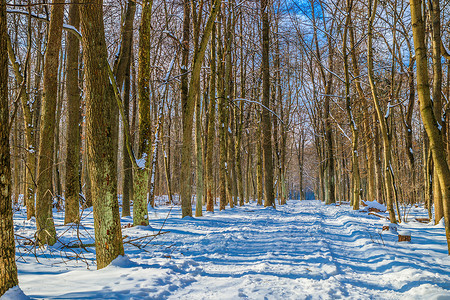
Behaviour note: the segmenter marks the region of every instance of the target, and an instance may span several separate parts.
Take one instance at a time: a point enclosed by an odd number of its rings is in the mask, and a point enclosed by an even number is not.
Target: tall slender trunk
[[[216,35],[216,24],[213,25],[211,39],[211,43],[210,66],[211,70],[210,81],[210,86],[208,112],[207,137],[206,154],[206,200],[206,211],[214,212],[213,186],[214,188],[213,160],[213,156],[215,140],[215,123],[216,119],[215,115],[216,107]]]
[[[432,27],[432,44],[433,78],[432,92],[433,106],[434,113],[438,126],[443,127],[442,120],[442,80],[441,47],[441,43],[440,6],[439,1],[435,0],[432,0],[430,7]],[[435,219],[436,225],[444,217],[443,196],[440,190],[441,190],[440,183],[438,179],[437,167],[436,163],[434,164],[433,187],[434,194],[433,197],[435,209]],[[435,159],[433,154],[433,160]]]
[[[40,138],[39,149],[37,189],[36,206],[36,214],[37,236],[41,244],[46,244],[53,245],[56,241],[56,232],[53,219],[52,210],[52,203],[54,195],[54,191],[52,185],[54,156],[55,146],[54,142],[56,119],[57,91],[58,84],[57,79],[57,73],[59,62],[59,53],[61,46],[62,29],[64,14],[64,1],[60,1],[52,6],[47,48],[45,55],[44,82],[44,90],[43,101],[41,109]]]
[[[220,205],[219,209],[221,210],[225,209],[227,201],[226,183],[227,165],[226,159],[227,155],[226,149],[226,134],[227,114],[225,96],[225,85],[224,81],[225,75],[225,70],[223,44],[223,38],[222,36],[223,32],[222,28],[223,20],[223,15],[221,12],[218,32],[218,72],[217,77],[218,81],[217,85],[218,97],[219,131],[219,191]]]
[[[192,132],[188,132],[188,128],[185,128],[189,123],[187,114],[189,106],[193,106],[194,104],[188,104],[189,83],[188,68],[189,58],[190,30],[191,8],[191,4],[190,0],[183,0],[183,12],[184,16],[183,21],[182,48],[182,65],[180,70],[181,74],[181,97],[182,119],[183,144],[188,143],[190,146],[192,142],[191,140]],[[192,216],[191,199],[191,156],[182,152],[180,179],[180,195],[182,203],[182,216]],[[186,149],[186,151],[191,151],[191,149]],[[186,171],[182,169],[186,167]],[[183,146],[182,151],[185,150]]]
[[[234,106],[230,104],[234,97],[234,87],[232,57],[233,29],[232,25],[233,21],[231,5],[228,8],[228,12],[226,24],[225,37],[225,85],[224,83],[225,91],[225,110],[228,111],[227,117],[227,122],[225,123],[226,129],[225,133],[226,135],[227,164],[226,168],[227,188],[227,197],[230,207],[234,207],[236,194],[235,169],[235,159],[234,127],[235,111]]]
[[[61,145],[60,141],[61,125],[61,121],[62,107],[65,87],[64,86],[66,81],[65,79],[66,75],[65,68],[66,61],[64,58],[65,54],[63,49],[61,47],[60,54],[60,62],[58,72],[57,82],[59,82],[57,90],[57,105],[56,112],[55,135],[54,134],[55,144],[54,157],[53,159],[54,163],[53,180],[54,191],[57,204],[56,205],[58,209],[62,206],[62,196],[61,167],[60,165],[62,160],[61,155]]]
[[[375,183],[376,199],[380,204],[385,203],[384,199],[385,199],[384,195],[383,182],[383,171],[381,157],[381,149],[376,145],[380,145],[380,141],[379,126],[378,118],[376,113],[373,114],[374,134],[374,141],[375,149],[373,158],[375,163]]]
[[[12,161],[14,173],[11,177],[13,181],[13,196],[14,204],[19,204],[19,196],[21,192],[20,186],[21,168],[20,160],[21,152],[21,142],[19,130],[19,121],[18,123],[19,115],[19,110],[17,113],[16,119],[14,122],[13,136],[14,136],[13,142],[14,148],[12,153],[13,157],[13,163]]]
[[[198,51],[194,53],[192,70],[187,97],[182,97],[183,125],[183,137],[180,182],[181,180],[181,187],[182,217],[192,216],[191,197],[191,181],[192,179],[191,166],[192,154],[191,156],[193,118],[194,110],[195,98],[198,92],[200,79],[200,73],[204,58],[207,44],[209,40],[216,17],[220,9],[221,4],[221,0],[214,0],[213,7],[206,23],[203,34],[200,41]],[[185,4],[185,17],[189,18],[189,5]],[[183,35],[189,33],[189,26],[185,26]],[[188,42],[188,37],[182,40]],[[185,22],[189,23],[189,19]],[[185,58],[183,55],[183,63]],[[187,45],[184,47],[186,50]]]
[[[257,205],[262,205],[263,203],[263,171],[262,160],[261,129],[261,121],[259,121],[258,124],[257,134],[256,151],[256,182],[257,188],[256,186],[257,198]]]
[[[276,207],[274,196],[273,178],[274,174],[273,168],[272,147],[272,139],[270,115],[268,109],[270,106],[270,80],[269,51],[270,53],[269,36],[270,27],[269,24],[269,5],[268,0],[261,0],[262,35],[262,99],[261,103],[267,108],[262,109],[262,116],[261,120],[262,126],[262,145],[264,169],[264,205],[265,207],[269,206]]]
[[[363,111],[363,124],[364,132],[363,137],[366,151],[367,159],[367,200],[372,201],[377,198],[380,202],[382,200],[377,196],[376,189],[375,155],[374,153],[372,129],[370,123],[370,114],[368,108],[369,104],[362,88],[360,81],[356,80],[355,83],[357,91],[359,96],[363,101],[362,107]],[[355,42],[355,38],[354,34],[353,25],[351,24],[349,28],[350,42],[350,46],[352,50],[351,55],[354,75],[357,79],[360,75],[356,53]],[[378,143],[375,147],[378,149]]]
[[[9,125],[8,81],[8,67],[7,44],[7,25],[6,4],[6,0],[1,0],[0,3],[0,221],[0,297],[8,290],[18,284],[17,269],[15,259],[14,228],[13,221],[13,214],[11,198],[11,173],[10,164]]]
[[[202,216],[202,209],[204,194],[204,167],[203,156],[204,148],[203,150],[202,117],[202,109],[203,109],[200,82],[198,82],[195,88],[195,122],[196,120],[195,129],[195,136],[196,158],[196,205],[195,216],[197,217]],[[192,1],[193,5],[192,9],[194,45],[194,57],[199,50],[199,39],[202,14],[202,8],[203,2],[201,2],[197,12],[197,1]]]
[[[118,256],[124,254],[118,201],[117,196],[117,162],[113,147],[113,126],[111,122],[114,112],[113,106],[116,106],[108,72],[107,52],[103,20],[103,0],[82,0],[80,8],[83,54],[83,59],[85,64],[86,100],[86,107],[87,113],[86,118],[88,163],[92,194],[93,205],[97,266],[98,269],[104,268]]]
[[[133,31],[133,25],[136,8],[136,3],[133,1],[128,1],[123,23],[121,35],[121,45],[119,55],[114,65],[114,74],[118,88],[121,90],[123,85],[123,103],[125,116],[122,122],[128,126],[123,126],[123,136],[132,134],[129,132],[125,132],[126,128],[130,128],[130,104],[131,76],[130,70],[132,61]],[[123,191],[122,196],[122,216],[130,216],[130,201],[133,197],[133,181],[132,162],[130,157],[128,154],[127,141],[124,137],[122,147],[123,151],[122,170],[123,168],[122,187]]]
[[[430,95],[430,89],[428,73],[427,58],[427,48],[425,42],[425,28],[422,16],[421,0],[410,0],[411,18],[413,33],[414,46],[416,55],[416,65],[417,85],[419,100],[421,114],[425,129],[429,138],[431,150],[433,157],[438,179],[440,184],[443,202],[444,217],[446,224],[446,235],[448,247],[448,252],[450,255],[450,228],[449,224],[450,216],[450,172],[445,152],[445,148],[442,137],[442,133],[433,111],[433,107]]]
[[[393,186],[393,171],[391,163],[391,145],[388,133],[386,120],[381,110],[378,95],[374,81],[373,60],[373,47],[372,43],[373,37],[373,24],[376,13],[376,11],[378,0],[369,0],[369,11],[368,34],[368,48],[367,52],[368,62],[368,70],[369,80],[374,104],[380,127],[383,142],[384,162],[386,197],[387,209],[389,213],[390,221],[393,223],[397,223],[396,217],[393,206],[394,193]]]
[[[122,164],[123,172],[123,181],[122,188],[123,186],[122,207],[122,216],[130,216],[130,201],[133,197],[134,193],[133,184],[132,162],[130,156],[126,154],[128,150],[127,147],[126,140],[124,137],[122,146],[123,152],[123,160]],[[125,74],[124,88],[123,99],[125,111],[125,120],[122,121],[130,124],[130,88],[131,86],[130,65],[131,59]],[[126,126],[123,126],[124,136],[125,136],[127,128]],[[128,134],[131,135],[130,131]]]
[[[173,206],[172,186],[170,162],[171,162],[170,158],[171,153],[170,148],[171,150],[170,141],[171,122],[169,119],[168,125],[167,132],[168,133],[164,134],[164,129],[165,127],[162,128],[162,132],[163,136],[167,136],[168,137],[166,143],[162,144],[164,155],[164,164],[166,181],[167,189],[169,204]],[[162,126],[165,125],[163,121]]]
[[[68,104],[67,139],[67,143],[70,147],[67,147],[66,172],[66,180],[65,197],[66,201],[65,210],[65,224],[79,221],[79,204],[80,182],[80,147],[81,143],[80,120],[80,104],[81,92],[79,88],[79,72],[78,68],[79,60],[79,40],[74,34],[68,34],[67,39],[67,43],[66,88],[67,100]],[[71,0],[72,4],[69,8],[69,24],[78,30],[80,19],[78,5],[73,4],[75,0]]]
[[[138,168],[134,168],[133,179],[134,196],[133,211],[133,225],[148,225],[148,184],[149,172],[148,168],[150,163],[151,135],[151,125],[150,102],[151,94],[149,82],[150,80],[150,40],[152,0],[145,0],[143,3],[140,27],[139,32],[139,56],[138,75],[139,115],[139,131],[138,156],[144,163]]]
[[[26,180],[25,202],[27,207],[27,218],[28,220],[35,215],[35,200],[36,178],[36,166],[37,168],[36,159],[37,148],[36,137],[36,129],[34,119],[38,115],[37,111],[33,111],[33,107],[31,105],[29,100],[30,98],[25,89],[20,96],[25,130],[26,168],[25,176]],[[23,80],[27,80],[21,72],[20,64],[16,60],[16,56],[13,49],[9,35],[7,37],[7,48],[9,59],[12,65],[17,83],[22,86]],[[38,36],[37,43],[37,50],[36,74],[40,74],[40,68],[42,57],[40,46],[41,46],[41,41]],[[34,104],[37,104],[36,99]],[[39,22],[38,25],[40,27]]]
[[[150,97],[151,93],[149,84],[150,78],[150,43],[151,13],[153,1],[151,0],[145,0],[143,3],[141,21],[139,31],[139,66],[138,75],[139,115],[139,142],[138,157],[141,158],[145,151],[149,149],[151,137],[151,126],[150,103]]]
[[[349,64],[348,59],[347,40],[349,28],[351,25],[351,13],[353,4],[352,0],[347,0],[347,8],[346,15],[347,13],[345,24],[343,38],[343,49],[344,63],[345,85],[345,90],[346,108],[351,129],[352,133],[352,184],[353,188],[352,193],[352,201],[354,210],[359,210],[360,200],[361,202],[360,189],[360,179],[358,149],[358,131],[356,123],[354,119],[354,106],[351,102],[350,89],[350,83]]]

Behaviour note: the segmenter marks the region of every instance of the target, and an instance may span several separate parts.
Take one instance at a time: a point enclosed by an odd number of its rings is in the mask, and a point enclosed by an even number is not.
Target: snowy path
[[[383,232],[383,242],[378,233],[382,226],[378,219],[359,212],[353,212],[349,207],[324,206],[318,201],[291,201],[285,206],[278,206],[277,210],[258,207],[253,204],[195,218],[180,219],[180,211],[175,207],[163,228],[171,232],[157,238],[148,249],[150,253],[140,251],[130,246],[126,248],[127,257],[115,261],[113,265],[98,271],[86,270],[81,263],[70,262],[68,266],[59,264],[51,266],[55,261],[45,260],[38,264],[30,257],[25,264],[19,261],[19,278],[21,287],[25,293],[33,298],[68,299],[307,299],[450,299],[450,260],[446,253],[446,245],[442,226],[425,225],[413,222],[407,225],[413,236],[413,243],[397,243],[395,234]],[[168,212],[168,208],[160,208],[151,214],[151,226],[124,229],[124,235],[139,236],[159,230]],[[130,222],[130,218],[123,218],[122,223]]]

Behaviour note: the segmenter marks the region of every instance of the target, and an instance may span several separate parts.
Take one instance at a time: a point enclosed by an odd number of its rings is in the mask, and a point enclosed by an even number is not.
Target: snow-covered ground
[[[204,215],[200,218],[181,218],[180,208],[160,207],[150,212],[150,226],[123,228],[126,256],[117,258],[110,266],[96,271],[94,247],[81,251],[63,246],[73,245],[78,239],[87,244],[92,243],[93,229],[92,213],[85,210],[81,228],[63,226],[63,213],[54,213],[60,240],[55,246],[44,249],[35,249],[31,246],[17,246],[17,253],[20,287],[28,297],[42,299],[288,299],[450,299],[450,259],[448,255],[443,225],[422,224],[414,221],[414,216],[426,216],[424,208],[413,208],[409,213],[410,222],[399,227],[411,233],[412,242],[398,242],[397,234],[392,231],[382,231],[383,221],[364,212],[354,212],[348,205],[326,206],[318,201],[292,201],[276,209],[259,207],[253,204]],[[22,211],[15,213],[15,231],[21,238],[20,243],[27,242],[23,237],[33,237],[35,226],[34,221],[25,221],[26,213]],[[122,226],[132,222],[132,218],[122,218]],[[156,237],[150,236],[159,232],[164,223],[161,234]],[[76,261],[74,253],[83,253]]]

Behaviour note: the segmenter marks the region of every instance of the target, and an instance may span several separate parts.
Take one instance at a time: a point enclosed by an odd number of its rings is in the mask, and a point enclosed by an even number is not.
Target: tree
[[[20,95],[24,121],[26,147],[26,170],[25,175],[27,184],[24,196],[27,208],[27,218],[28,220],[35,215],[35,208],[36,170],[36,136],[37,130],[34,126],[36,122],[32,118],[37,119],[38,113],[32,113],[32,107],[29,94],[24,90]],[[8,55],[12,65],[17,82],[21,84],[21,85],[25,83],[26,77],[21,71],[21,66],[16,60],[16,55],[14,52],[11,41],[8,35],[7,40]],[[38,53],[38,64],[36,72],[40,77],[40,62],[41,58],[40,45],[40,39],[37,43]],[[36,110],[38,102],[36,98],[33,105]],[[38,84],[35,85],[37,91],[39,88]],[[29,37],[29,42],[31,42],[31,37]],[[25,66],[27,66],[28,62],[25,62]]]
[[[6,0],[1,0],[0,3],[0,221],[0,297],[8,290],[18,284],[17,270],[15,258],[14,232],[11,193],[11,179],[10,156],[9,134],[10,132],[8,94],[8,72],[7,33]]]
[[[151,126],[150,103],[150,41],[151,13],[153,1],[144,0],[139,33],[139,70],[138,83],[139,105],[139,136],[138,157],[146,163],[140,168],[135,168],[134,173],[134,192],[133,221],[133,225],[148,225],[148,198],[147,194],[148,188],[148,169],[150,157],[151,141]]]
[[[214,213],[214,208],[213,189],[214,185],[213,162],[213,153],[215,137],[215,127],[216,97],[216,24],[214,24],[212,29],[211,40],[210,66],[211,68],[209,93],[208,114],[207,134],[205,170],[206,172],[206,210]]]
[[[80,104],[81,96],[79,86],[79,39],[73,34],[68,34],[67,39],[66,90],[68,102],[68,120],[67,124],[68,140],[67,158],[66,163],[66,180],[65,197],[66,201],[65,210],[65,224],[79,221],[79,204],[80,182],[80,150],[81,142],[80,119]],[[72,0],[69,10],[69,24],[78,30],[80,21],[79,8]]]
[[[58,70],[59,60],[59,53],[61,46],[62,29],[64,14],[64,1],[53,1],[49,28],[47,49],[45,54],[44,63],[45,67],[43,76],[44,88],[43,100],[41,110],[40,136],[38,166],[38,173],[36,197],[36,215],[37,235],[40,243],[52,245],[56,242],[56,232],[52,214],[52,210],[54,193],[52,185],[53,175],[53,162],[55,143],[54,138],[55,134],[57,95],[58,83],[56,70]]]
[[[393,171],[391,161],[391,143],[388,135],[388,131],[386,119],[382,112],[376,87],[375,85],[373,61],[373,25],[376,14],[378,0],[370,0],[369,3],[368,37],[367,55],[368,59],[368,75],[374,104],[382,135],[383,145],[384,162],[385,186],[387,195],[386,200],[391,223],[397,223],[397,222],[393,206],[394,193],[393,182]]]
[[[343,38],[343,50],[344,62],[345,84],[345,88],[346,108],[352,133],[352,183],[353,187],[352,196],[353,210],[359,210],[360,198],[360,177],[359,168],[358,145],[358,131],[356,123],[353,116],[353,106],[351,101],[350,88],[350,78],[348,56],[347,44],[347,40],[349,29],[351,25],[351,16],[353,3],[352,0],[347,0],[347,8],[346,15],[347,13],[345,24]]]
[[[200,73],[206,51],[206,47],[211,35],[214,22],[221,6],[221,0],[214,0],[213,7],[206,23],[202,37],[200,41],[198,51],[194,54],[193,61],[192,70],[187,97],[182,98],[183,124],[183,142],[182,149],[181,172],[180,181],[181,179],[181,192],[180,192],[182,207],[182,217],[192,216],[191,197],[191,188],[192,175],[191,170],[192,148],[191,150],[192,142],[193,116],[195,105],[195,100],[197,96],[200,78]],[[190,15],[190,10],[189,5],[185,3],[185,14]],[[184,44],[188,39],[183,39]],[[185,60],[183,56],[183,64]],[[189,27],[188,25],[184,30]]]
[[[113,126],[111,122],[114,110],[113,106],[117,105],[114,99],[113,91],[109,81],[107,53],[103,20],[103,0],[82,0],[80,6],[83,53],[83,59],[85,64],[86,98],[87,116],[86,116],[88,160],[93,202],[97,268],[100,269],[105,267],[119,255],[124,254],[117,195],[117,177],[116,158],[113,147]]]
[[[427,63],[427,48],[425,42],[425,26],[422,15],[422,2],[419,0],[410,0],[411,17],[417,70],[416,68],[418,96],[419,96],[420,111],[426,132],[429,138],[430,146],[442,195],[444,215],[446,226],[446,235],[448,247],[448,252],[450,255],[450,228],[449,224],[450,216],[450,172],[445,153],[445,148],[442,137],[442,133],[433,111],[433,107],[430,94],[430,87]]]
[[[125,13],[123,25],[121,31],[121,44],[119,56],[118,56],[114,66],[114,76],[119,90],[121,90],[123,84],[123,104],[125,112],[125,118],[121,121],[124,123],[123,130],[124,136],[131,134],[126,131],[129,126],[129,112],[130,88],[131,84],[130,75],[131,59],[133,39],[133,25],[136,8],[136,3],[132,1],[128,1],[127,8]],[[133,186],[132,161],[130,155],[128,155],[127,142],[130,142],[124,137],[122,146],[123,152],[123,160],[122,164],[123,174],[122,181],[123,185],[122,206],[122,216],[130,216],[130,197],[133,198]]]
[[[270,49],[269,42],[269,32],[270,28],[269,23],[268,0],[261,0],[262,35],[262,100],[261,102],[264,107],[261,114],[262,136],[262,145],[264,169],[264,207],[270,206],[275,207],[275,203],[273,185],[273,171],[272,148],[272,143],[271,124],[269,111],[270,103],[270,81],[269,58],[269,53]]]

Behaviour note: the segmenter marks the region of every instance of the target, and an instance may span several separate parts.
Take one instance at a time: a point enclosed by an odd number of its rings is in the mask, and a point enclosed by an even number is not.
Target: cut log
[[[411,240],[411,233],[408,231],[398,231],[398,241],[401,242],[410,242]]]

